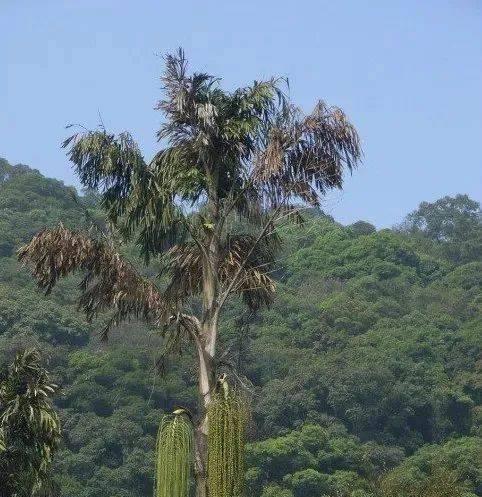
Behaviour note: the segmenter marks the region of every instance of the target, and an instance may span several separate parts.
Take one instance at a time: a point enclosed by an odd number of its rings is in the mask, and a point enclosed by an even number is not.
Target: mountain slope
[[[397,468],[389,476],[395,482],[404,477],[415,479],[414,467],[425,462],[424,471],[430,473],[430,461],[439,453],[443,456],[455,442],[461,458],[472,459],[481,415],[480,365],[482,285],[481,224],[477,204],[462,196],[417,210],[400,229],[377,231],[363,220],[345,228],[319,212],[310,212],[305,226],[285,228],[285,246],[277,268],[278,296],[272,308],[256,316],[244,316],[236,301],[228,308],[222,323],[222,346],[226,351],[225,358],[252,382],[254,420],[248,452],[248,487],[253,495],[295,497],[330,495],[370,496],[376,492],[375,482],[390,469]],[[105,347],[95,338],[99,323],[87,324],[75,308],[77,278],[66,280],[48,297],[43,296],[15,260],[15,249],[43,227],[62,223],[75,227],[86,226],[99,215],[92,199],[79,197],[74,190],[31,169],[0,161],[0,357],[6,362],[16,348],[35,342],[46,352],[64,393],[57,399],[64,426],[64,446],[56,461],[56,471],[66,497],[142,496],[151,495],[154,439],[160,415],[177,404],[194,406],[193,372],[189,354],[173,359],[167,375],[160,378],[154,365],[162,344],[154,331],[137,322],[122,326]],[[474,461],[458,470],[470,493],[482,494]]]

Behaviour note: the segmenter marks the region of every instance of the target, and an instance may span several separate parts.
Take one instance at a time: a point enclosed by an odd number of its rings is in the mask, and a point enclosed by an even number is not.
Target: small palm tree
[[[50,378],[48,373],[41,365],[40,353],[35,349],[17,353],[14,362],[0,377],[0,495],[25,497],[54,495],[55,487],[50,477],[50,466],[53,454],[60,440],[60,424],[50,398],[57,388]]]
[[[160,259],[170,282],[163,289],[143,276],[117,252],[113,244],[104,239],[62,227],[42,231],[19,251],[19,258],[30,266],[41,287],[49,292],[61,277],[80,269],[85,275],[81,285],[80,305],[90,319],[105,309],[113,309],[113,315],[103,332],[105,336],[111,327],[132,316],[160,326],[169,345],[187,337],[195,348],[198,361],[200,406],[196,434],[196,472],[198,497],[206,496],[206,434],[209,426],[205,415],[216,382],[215,359],[220,314],[228,298],[239,294],[252,312],[272,302],[276,284],[270,275],[280,241],[276,231],[280,223],[300,220],[300,206],[319,206],[321,196],[329,189],[342,187],[344,173],[353,169],[360,161],[361,153],[357,132],[341,110],[319,102],[310,114],[305,115],[290,103],[282,89],[283,81],[279,79],[255,82],[250,86],[230,92],[221,89],[219,79],[204,73],[188,74],[185,54],[167,55],[163,81],[164,96],[157,107],[166,117],[157,135],[163,148],[147,163],[129,134],[111,135],[103,129],[76,134],[63,142],[83,186],[100,192],[102,205],[113,230],[126,241],[135,240],[147,262],[152,256]],[[241,233],[232,231],[234,219],[242,219],[246,230]],[[198,297],[202,305],[192,305]]]

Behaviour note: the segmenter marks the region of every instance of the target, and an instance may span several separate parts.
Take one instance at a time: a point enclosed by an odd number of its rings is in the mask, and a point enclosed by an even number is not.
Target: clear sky
[[[77,183],[59,143],[70,133],[63,127],[70,122],[96,127],[100,115],[107,129],[114,131],[130,130],[149,159],[156,149],[155,133],[162,117],[152,109],[160,93],[161,54],[183,46],[193,68],[222,76],[228,89],[273,75],[288,76],[293,100],[308,112],[319,97],[346,110],[362,136],[365,154],[363,167],[347,178],[345,190],[327,197],[324,209],[346,224],[362,218],[382,227],[393,225],[423,200],[434,200],[446,194],[467,193],[476,200],[482,200],[482,0],[207,0],[203,1],[103,0],[0,0],[0,155],[13,163],[22,162],[73,185]]]

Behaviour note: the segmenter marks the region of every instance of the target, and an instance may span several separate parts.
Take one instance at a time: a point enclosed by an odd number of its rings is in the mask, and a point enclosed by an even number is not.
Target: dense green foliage
[[[51,466],[54,454],[59,445],[61,432],[58,416],[52,404],[51,398],[57,389],[57,385],[52,382],[46,369],[42,366],[40,353],[35,349],[17,352],[13,362],[0,375],[0,495],[10,497],[36,497],[57,495],[57,487],[51,476]]]
[[[451,440],[440,446],[428,445],[419,450],[416,454],[406,459],[401,465],[385,475],[381,484],[383,490],[386,497],[397,497],[414,496],[454,497],[461,495],[467,497],[475,493],[480,494],[482,487],[482,447],[479,439],[472,437],[464,437]]]
[[[478,205],[464,196],[423,205],[396,229],[378,231],[363,221],[344,227],[319,212],[311,212],[304,228],[286,228],[286,246],[277,266],[278,295],[272,307],[255,316],[242,314],[242,307],[233,303],[223,320],[222,361],[238,366],[238,375],[253,382],[253,420],[247,450],[247,484],[250,495],[268,497],[371,496],[382,488],[387,495],[430,495],[440,467],[447,467],[445,486],[452,488],[452,497],[458,493],[482,495],[479,467],[481,400],[480,350],[482,330],[482,232]],[[87,324],[76,310],[77,277],[62,282],[49,296],[43,296],[15,260],[14,249],[44,226],[54,226],[61,220],[68,226],[89,223],[88,199],[79,198],[74,191],[27,168],[0,163],[0,351],[2,362],[9,363],[18,347],[36,342],[50,358],[49,366],[63,390],[57,400],[65,438],[55,463],[56,477],[66,497],[144,497],[152,494],[155,440],[161,415],[179,405],[194,406],[197,398],[192,359],[186,353],[160,377],[155,366],[163,344],[157,333],[134,321],[115,331],[106,347],[95,337],[101,323]]]

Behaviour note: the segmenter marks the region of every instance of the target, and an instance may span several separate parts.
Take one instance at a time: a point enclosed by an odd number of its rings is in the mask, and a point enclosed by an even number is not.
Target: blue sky
[[[156,151],[155,134],[162,116],[152,109],[160,94],[161,54],[183,46],[194,69],[222,76],[228,89],[273,75],[288,76],[293,100],[308,112],[319,97],[346,110],[362,137],[365,154],[364,165],[347,180],[344,191],[329,195],[324,202],[325,210],[346,224],[362,218],[384,228],[398,222],[421,201],[462,192],[480,201],[482,197],[482,0],[340,0],[336,1],[314,0],[173,1],[149,0],[0,0],[0,155],[14,163],[22,162],[73,185],[77,183],[59,143],[69,134],[64,125],[72,122],[95,128],[101,116],[106,127],[114,132],[130,130],[148,158]]]

